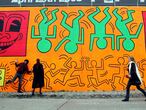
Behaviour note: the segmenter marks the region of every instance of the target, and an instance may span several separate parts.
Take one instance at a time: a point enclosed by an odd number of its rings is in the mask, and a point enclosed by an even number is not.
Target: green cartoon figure
[[[38,24],[39,32],[40,35],[35,35],[35,28],[36,27],[32,26],[32,34],[31,32],[32,38],[40,38],[40,40],[38,42],[37,46],[39,51],[45,53],[49,51],[51,49],[52,45],[51,41],[49,39],[51,38],[56,38],[57,28],[55,24],[54,29],[53,35],[48,35],[48,33],[49,29],[48,29],[50,25],[56,21],[57,20],[56,13],[60,10],[56,9],[51,12],[52,16],[52,18],[50,21],[49,18],[47,16],[46,11],[49,9],[45,8],[42,8],[44,9],[40,10],[40,12],[43,18],[42,21]],[[50,38],[48,39],[46,38]]]
[[[132,13],[136,12],[133,10],[129,10],[127,11],[128,17],[127,19],[123,19],[121,15],[118,14],[118,9],[116,8],[113,12],[113,13],[117,19],[116,22],[116,26],[120,32],[121,34],[122,35],[118,35],[116,38],[116,44],[117,50],[120,50],[120,39],[124,39],[123,44],[124,49],[127,51],[132,51],[134,49],[135,45],[133,41],[131,40],[134,39],[138,38],[139,35],[143,26],[143,25],[141,22],[140,24],[136,33],[137,34],[130,34],[129,30],[127,26],[127,24],[133,21]]]
[[[73,26],[71,26],[66,23],[68,16],[68,14],[66,12],[62,11],[63,19],[61,23],[62,26],[69,31],[69,35],[68,35],[60,41],[58,45],[56,46],[55,51],[56,51],[60,48],[63,43],[67,41],[67,43],[65,45],[65,50],[66,52],[71,54],[75,53],[78,49],[78,44],[83,44],[84,42],[84,30],[85,29],[81,28],[81,33],[80,30],[80,25],[79,21],[84,15],[84,13],[80,10],[78,11],[79,15],[74,19],[73,18],[72,25]],[[81,39],[80,37],[81,35]]]
[[[109,8],[110,7],[108,7],[103,10],[105,11],[103,11],[106,16],[101,21],[97,21],[94,17],[95,16],[99,13],[100,13],[100,9],[98,8],[96,8],[96,11],[92,13],[88,16],[88,18],[92,23],[94,26],[94,32],[95,33],[91,34],[90,39],[90,51],[94,50],[93,49],[93,46],[95,38],[97,38],[96,44],[98,48],[103,49],[105,49],[107,46],[107,42],[106,38],[111,38],[111,43],[112,43],[111,47],[112,45],[112,50],[113,50],[115,49],[114,36],[113,34],[107,34],[106,31],[106,26],[109,21],[110,21],[111,17],[110,13],[108,12]]]

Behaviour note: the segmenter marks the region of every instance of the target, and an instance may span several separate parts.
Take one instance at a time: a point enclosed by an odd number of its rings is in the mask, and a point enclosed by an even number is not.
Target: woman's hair
[[[130,58],[130,60],[135,62],[135,60],[133,56],[128,57]]]
[[[37,63],[40,63],[40,59],[36,59]]]

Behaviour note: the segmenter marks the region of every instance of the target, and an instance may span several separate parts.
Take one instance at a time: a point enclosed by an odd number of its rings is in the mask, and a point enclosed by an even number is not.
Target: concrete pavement
[[[7,93],[1,92],[0,95],[0,110],[146,110],[146,101],[143,101],[146,99],[140,91],[136,90],[131,90],[130,102],[124,102],[120,101],[124,98],[125,94],[125,91],[100,91],[76,92],[43,92],[43,96],[39,96],[38,92],[37,94],[36,92],[35,96],[31,96],[31,92],[17,93]]]
[[[131,98],[129,102],[121,102],[122,98],[103,99],[99,98],[95,99],[61,99],[43,98],[0,98],[0,110],[146,110],[146,101],[144,101],[144,98]]]

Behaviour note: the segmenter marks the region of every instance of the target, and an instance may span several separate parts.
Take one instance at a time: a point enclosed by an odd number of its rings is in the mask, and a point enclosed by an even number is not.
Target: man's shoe
[[[19,93],[24,93],[21,91],[16,91]]]
[[[8,84],[12,82],[13,81],[9,80],[5,83]]]
[[[124,99],[121,101],[125,102],[130,100],[129,99]]]
[[[34,96],[34,93],[32,93],[31,96]]]
[[[41,96],[44,94],[40,93],[40,97]]]

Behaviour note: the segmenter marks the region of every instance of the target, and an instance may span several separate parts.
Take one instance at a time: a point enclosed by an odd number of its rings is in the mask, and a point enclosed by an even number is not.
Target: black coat
[[[141,83],[136,73],[136,68],[135,63],[131,63],[131,68],[129,72],[131,76],[131,79],[130,77],[129,82],[133,85],[140,85]]]
[[[42,88],[44,85],[44,72],[43,65],[40,63],[36,63],[33,67],[34,78],[33,81],[32,88]]]

